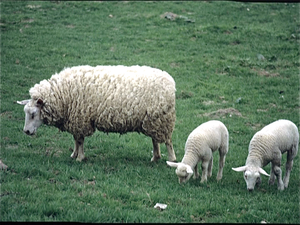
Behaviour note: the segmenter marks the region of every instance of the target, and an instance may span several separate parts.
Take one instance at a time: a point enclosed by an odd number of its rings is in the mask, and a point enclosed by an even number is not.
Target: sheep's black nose
[[[30,132],[31,131],[27,130],[23,132],[26,133],[28,135],[30,135]]]
[[[251,192],[253,191],[253,188],[248,188],[248,191]]]

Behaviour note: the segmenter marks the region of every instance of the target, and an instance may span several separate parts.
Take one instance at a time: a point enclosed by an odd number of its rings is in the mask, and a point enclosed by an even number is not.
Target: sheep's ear
[[[193,171],[190,166],[187,165],[186,172],[189,174],[193,174]]]
[[[242,167],[233,168],[231,169],[238,172],[242,172],[246,171],[247,167],[248,166],[240,166]]]
[[[259,173],[260,173],[266,176],[270,176],[266,171],[261,168],[259,168]]]
[[[177,168],[178,167],[178,163],[167,161],[165,162],[171,167],[176,167]]]
[[[21,105],[26,105],[30,100],[30,99],[26,100],[18,101],[16,102]]]

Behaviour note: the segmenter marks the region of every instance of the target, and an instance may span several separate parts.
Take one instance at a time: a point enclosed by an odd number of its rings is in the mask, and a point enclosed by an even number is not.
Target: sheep
[[[199,177],[197,166],[198,162],[202,162],[202,172],[201,183],[207,182],[207,176],[210,177],[212,176],[213,159],[213,152],[219,149],[219,168],[217,176],[217,181],[221,180],[224,166],[225,162],[225,158],[228,151],[229,143],[229,135],[228,131],[226,127],[222,122],[216,120],[212,120],[202,124],[192,131],[188,137],[185,146],[185,153],[182,161],[178,163],[174,162],[167,161],[167,164],[172,167],[176,167],[176,173],[178,177],[179,183],[186,182],[190,179],[194,170],[194,179]]]
[[[87,65],[66,68],[59,73],[54,74],[49,80],[42,80],[39,84],[35,84],[29,91],[31,99],[16,102],[24,106],[25,116],[25,121],[24,132],[29,135],[35,134],[38,127],[42,124],[54,126],[73,135],[75,142],[75,147],[71,156],[78,161],[82,161],[85,157],[83,147],[85,137],[90,136],[94,133],[96,129],[107,133],[112,132],[123,134],[129,132],[136,132],[141,133],[152,138],[153,150],[153,156],[151,161],[156,161],[161,158],[160,148],[159,143],[165,143],[170,161],[176,161],[176,158],[171,139],[175,124],[176,117],[175,110],[175,81],[167,72],[147,66],[124,66],[120,65],[114,66],[98,66],[94,67]]]
[[[248,150],[248,155],[246,161],[246,165],[236,168],[231,168],[235,171],[240,172],[244,172],[244,179],[245,179],[248,191],[253,191],[256,184],[260,185],[261,181],[260,174],[269,176],[269,184],[273,185],[275,181],[275,175],[277,178],[277,185],[279,190],[283,190],[288,187],[289,179],[293,164],[293,160],[298,151],[299,135],[297,126],[292,121],[282,119],[274,122],[266,126],[256,133],[255,133],[250,142]],[[283,181],[282,180],[281,159],[284,152],[287,152],[286,172]],[[271,170],[270,175],[262,168],[268,164],[271,162]]]

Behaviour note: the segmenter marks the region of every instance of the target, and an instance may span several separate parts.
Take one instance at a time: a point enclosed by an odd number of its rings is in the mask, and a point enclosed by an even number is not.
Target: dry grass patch
[[[279,73],[270,72],[263,69],[259,69],[253,68],[252,71],[256,72],[259,76],[272,77],[276,77],[280,75]]]
[[[234,115],[239,117],[243,117],[241,113],[236,109],[232,108],[227,108],[225,109],[220,109],[216,111],[205,113],[201,115],[197,115],[201,117],[202,117],[202,116],[214,118],[214,119],[218,118],[222,117],[220,118],[225,118],[227,116],[232,117]]]

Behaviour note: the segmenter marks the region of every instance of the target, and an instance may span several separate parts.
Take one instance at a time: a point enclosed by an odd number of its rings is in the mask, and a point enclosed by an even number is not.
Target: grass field
[[[18,1],[1,1],[1,31],[1,142],[0,159],[8,166],[8,170],[0,172],[1,187],[0,202],[1,221],[66,221],[89,222],[152,222],[259,223],[263,221],[269,223],[300,223],[300,178],[299,153],[295,159],[288,189],[277,191],[277,185],[268,186],[268,177],[262,176],[262,184],[251,193],[247,191],[242,173],[235,172],[230,168],[245,165],[249,142],[253,135],[264,126],[278,119],[289,119],[299,127],[299,51],[300,29],[299,4],[225,2],[227,1],[149,2],[122,1],[110,2]],[[173,135],[173,143],[178,162],[183,158],[185,141],[192,130],[202,123],[212,119],[220,120],[227,126],[230,136],[228,153],[221,182],[216,181],[218,156],[215,152],[213,174],[206,184],[200,184],[200,180],[192,180],[180,186],[174,168],[167,167],[167,149],[161,144],[162,158],[158,163],[150,163],[152,146],[151,138],[135,133],[122,135],[97,132],[85,140],[85,154],[88,160],[80,163],[71,159],[69,148],[73,146],[73,137],[69,133],[61,132],[56,128],[43,125],[32,138],[22,133],[25,118],[22,106],[16,104],[17,100],[28,99],[30,87],[67,67],[87,64],[92,66],[101,65],[147,65],[167,71],[176,80],[176,123]],[[168,205],[163,212],[153,208],[156,203],[164,203]],[[286,154],[282,161],[282,169],[285,173]],[[178,15],[174,19],[166,11]],[[269,173],[270,164],[264,168]]]

